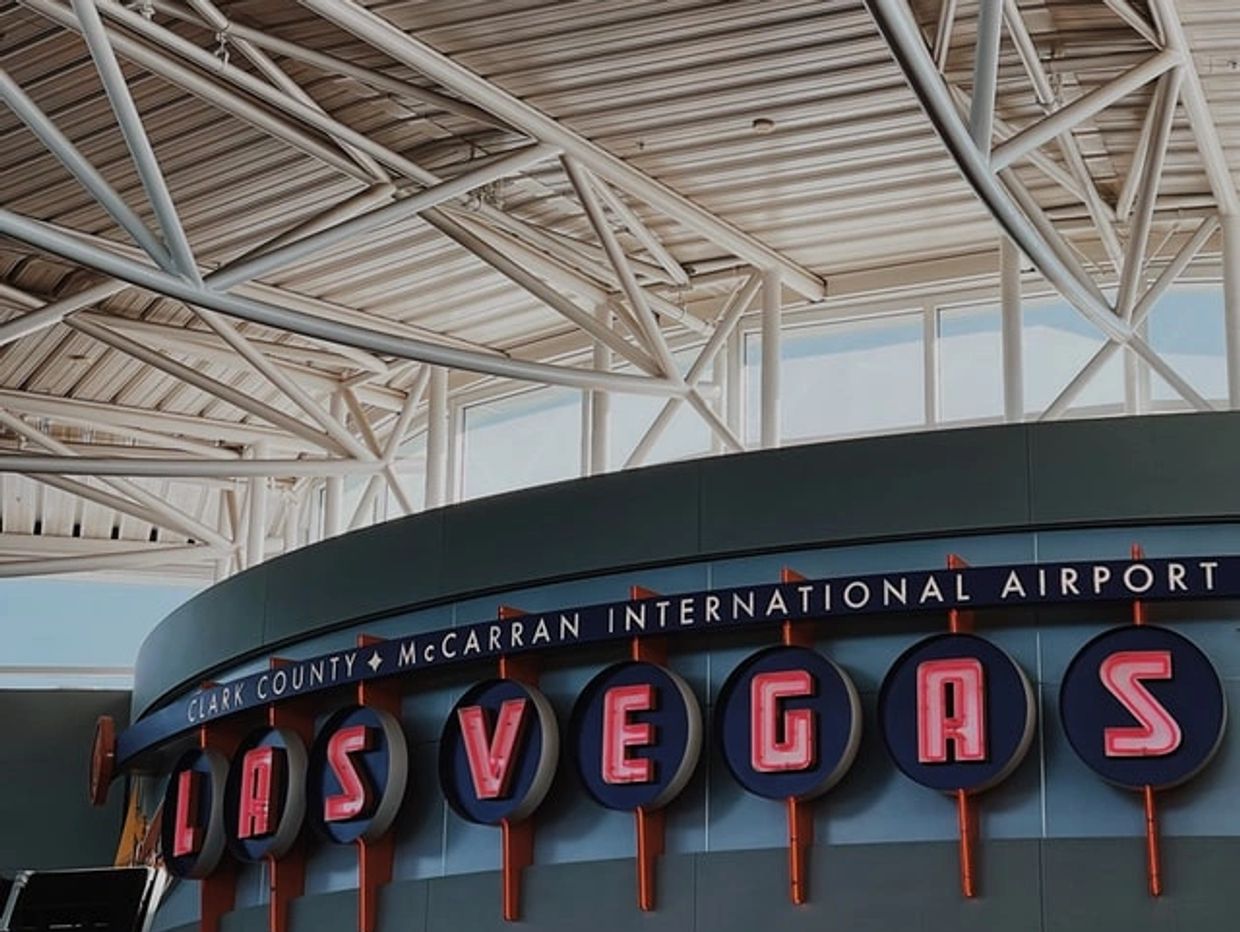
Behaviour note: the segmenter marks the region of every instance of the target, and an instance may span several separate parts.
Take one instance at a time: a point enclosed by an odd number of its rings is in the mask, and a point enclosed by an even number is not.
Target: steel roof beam
[[[556,145],[595,173],[631,193],[668,216],[758,267],[778,269],[791,288],[811,299],[821,299],[827,293],[824,281],[818,276],[667,187],[552,118],[391,24],[387,20],[349,0],[301,0],[303,5],[347,31],[537,139]]]
[[[616,373],[597,373],[555,365],[486,355],[347,324],[337,323],[229,293],[219,293],[65,235],[47,224],[0,208],[0,232],[38,248],[157,293],[282,330],[292,331],[312,338],[334,341],[378,353],[527,381],[583,388],[595,387],[638,394],[669,395],[681,394],[684,388],[672,382]]]

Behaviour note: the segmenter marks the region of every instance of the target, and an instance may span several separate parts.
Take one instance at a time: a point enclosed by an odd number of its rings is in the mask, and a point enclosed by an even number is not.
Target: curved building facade
[[[1224,714],[1237,689],[1240,522],[1234,414],[994,427],[823,444],[673,465],[550,486],[441,509],[340,537],[250,570],[205,591],[165,620],[142,647],[129,728],[117,753],[148,819],[162,806],[163,835],[198,872],[211,821],[209,776],[187,804],[174,785],[202,745],[217,749],[236,774],[216,817],[229,847],[206,880],[183,879],[167,896],[154,928],[392,929],[591,928],[917,927],[929,929],[1228,928],[1228,877],[1240,853],[1236,737]],[[350,760],[367,788],[354,787],[363,822],[387,801],[394,771],[374,764],[373,743],[330,761],[334,712],[361,704],[393,712],[402,738],[386,752],[402,759],[397,815],[372,839],[323,832],[324,804],[349,795]],[[796,649],[829,659],[855,689],[856,716],[819,666],[760,700],[757,680],[732,677],[756,655],[781,643],[793,654],[771,672],[797,669]],[[272,724],[305,736],[310,756],[303,791],[296,758],[266,784],[240,763]],[[516,716],[486,694],[498,675],[544,696],[551,719]],[[250,842],[269,840],[297,805],[296,836],[279,859],[238,860],[247,811]],[[1088,655],[1099,636],[1131,637],[1134,620],[1170,645],[1135,643]],[[624,679],[630,657],[676,675],[668,681]],[[954,648],[921,658],[908,653],[952,629]],[[1169,670],[1123,667],[1123,658],[1166,656]],[[639,684],[627,711],[608,691]],[[1009,665],[1028,689],[1007,690]],[[669,793],[633,796],[646,783]]]

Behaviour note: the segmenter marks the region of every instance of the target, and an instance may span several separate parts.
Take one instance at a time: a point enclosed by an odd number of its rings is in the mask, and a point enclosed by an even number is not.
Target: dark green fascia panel
[[[929,432],[816,444],[678,463],[541,487],[456,505],[362,530],[280,557],[204,591],[166,618],[144,643],[136,661],[134,716],[221,669],[328,630],[409,609],[588,575],[786,549],[907,538],[1088,525],[1229,519],[1240,513],[1240,412],[1011,425]]]

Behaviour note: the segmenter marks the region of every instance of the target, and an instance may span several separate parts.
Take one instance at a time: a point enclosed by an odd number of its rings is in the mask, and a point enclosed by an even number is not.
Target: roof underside
[[[570,2],[426,0],[340,4],[386,22],[766,248],[837,294],[836,282],[877,282],[875,274],[905,265],[932,284],[994,265],[996,222],[963,177],[862,2],[818,0],[578,0]],[[116,16],[104,0],[99,5],[194,258],[206,275],[342,204],[372,208],[426,187],[402,163],[447,180],[528,146],[536,136],[308,7],[274,0],[148,3],[149,23],[260,83],[276,86],[245,48],[244,29],[263,34],[267,54],[307,103],[394,157],[377,159]],[[0,453],[227,459],[258,447],[279,459],[322,455],[314,440],[236,402],[248,399],[318,430],[303,406],[238,355],[186,302],[126,286],[57,323],[0,346],[0,409],[30,429],[0,424]],[[583,363],[595,342],[578,325],[419,215],[356,236],[233,290],[279,307],[494,358]],[[628,296],[562,163],[553,156],[443,204],[440,215],[500,247],[583,307],[623,303]],[[73,15],[61,0],[0,4],[0,66],[152,230],[161,227],[83,37],[50,14]],[[602,182],[613,230],[671,345],[701,342],[727,300],[756,264],[729,244],[620,183]],[[175,547],[197,539],[190,525],[148,520],[151,509],[111,507],[134,493],[93,479],[73,479],[102,494],[89,501],[75,484],[0,472],[0,561],[125,551],[123,540]],[[324,406],[341,383],[352,388],[357,409],[336,415],[361,442],[386,427],[424,382],[415,363],[243,320],[238,333]],[[1070,101],[1115,79],[1155,52],[1121,12],[1157,22],[1145,2],[1021,2],[1018,7],[1059,102]],[[14,111],[0,108],[0,206],[150,265],[148,257]],[[1230,0],[1178,0],[1177,5],[1225,160],[1240,167],[1240,7]],[[1073,129],[1089,179],[1108,206],[1122,200],[1157,85],[1150,81]],[[1174,115],[1153,216],[1153,241],[1182,235],[1217,205],[1194,126],[1183,109]],[[13,238],[0,238],[0,325],[107,278]],[[1064,151],[1041,149],[1052,170],[1020,160],[1015,173],[1082,258],[1106,275],[1106,252],[1087,206],[1052,174],[1077,177]],[[239,539],[241,517],[221,493],[238,487],[229,477],[131,480],[175,511]],[[1035,123],[1046,114],[1013,42],[1003,36],[995,111],[999,134]],[[959,0],[942,69],[949,84],[971,93],[978,4]],[[685,275],[685,283],[622,218],[627,206]],[[943,7],[940,0],[917,0],[912,10],[931,42]],[[488,373],[457,369],[452,391],[502,384]],[[785,280],[786,307],[808,307],[819,297]],[[288,502],[308,484],[292,477],[279,486]],[[227,30],[205,23],[204,5],[234,24]],[[137,62],[128,45],[160,58],[159,70]],[[332,70],[323,55],[349,63],[351,73]],[[182,569],[215,564],[190,555]],[[220,398],[221,382],[242,397]],[[422,405],[409,428],[426,423]]]

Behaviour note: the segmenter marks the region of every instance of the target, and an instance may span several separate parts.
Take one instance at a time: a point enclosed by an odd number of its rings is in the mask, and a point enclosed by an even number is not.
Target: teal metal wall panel
[[[522,586],[535,581],[609,570],[613,568],[679,562],[698,551],[698,462],[690,462],[570,482],[464,503],[445,510],[444,594]]]
[[[1166,520],[1217,519],[1240,514],[1240,418],[1231,413],[1117,419],[1103,419],[1039,424],[1029,429],[1029,471],[1031,490],[1031,521],[1035,524],[1087,524]]]
[[[127,692],[72,690],[0,690],[0,774],[3,778],[3,791],[0,795],[0,870],[84,867],[113,863],[123,817],[123,786],[114,784],[106,807],[94,808],[87,801],[90,750],[97,717],[109,713],[121,728],[127,722],[129,696]]]
[[[1025,429],[1003,427],[926,433],[784,448],[741,456],[703,460],[701,500],[702,552],[707,554],[748,551],[836,542],[996,529],[1024,525],[1028,520],[1028,485]]]
[[[809,445],[662,466],[525,490],[391,522],[295,552],[233,577],[192,599],[162,622],[138,654],[133,704],[135,715],[220,668],[361,619],[478,595],[600,573],[739,556],[777,549],[1086,525],[1216,520],[1240,515],[1240,412],[985,427]]]

